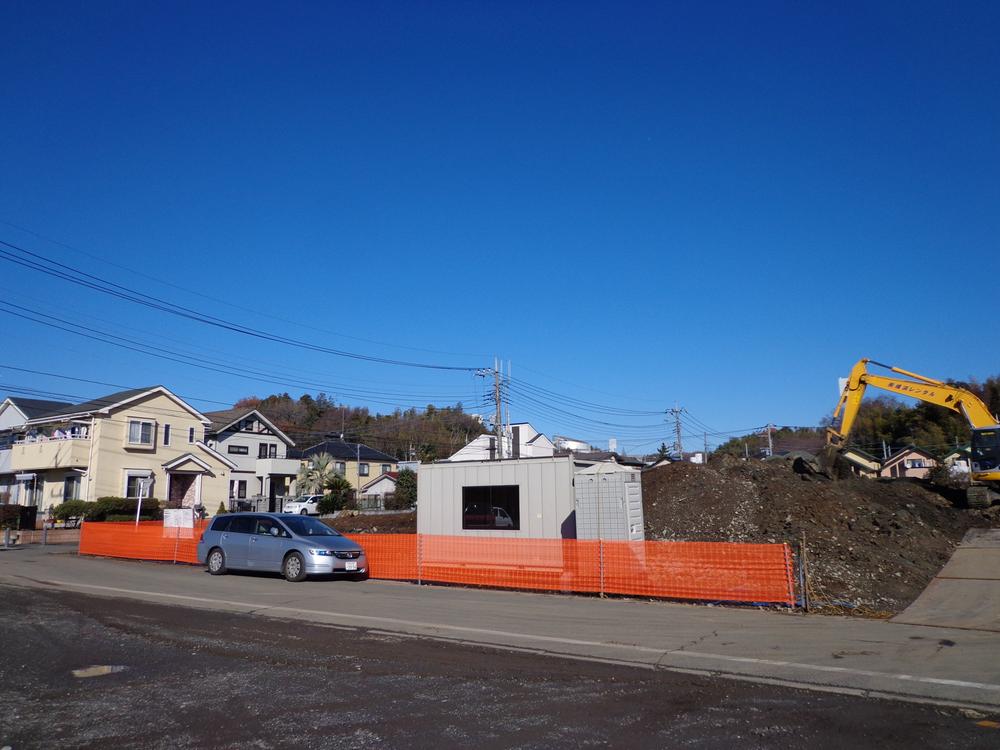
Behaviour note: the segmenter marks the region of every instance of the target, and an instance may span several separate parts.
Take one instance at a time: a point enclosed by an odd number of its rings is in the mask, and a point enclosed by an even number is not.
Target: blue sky
[[[136,290],[255,328],[374,356],[456,366],[490,366],[495,354],[513,362],[514,377],[563,396],[544,405],[515,395],[510,415],[553,431],[645,450],[669,435],[656,414],[612,415],[578,400],[651,414],[678,405],[718,433],[767,424],[815,425],[836,403],[836,379],[863,355],[943,378],[997,375],[991,300],[1000,268],[1000,46],[1000,10],[995,4],[569,3],[5,3],[0,10],[0,239]],[[396,405],[481,401],[485,384],[468,373],[378,365],[256,340],[171,317],[0,261],[0,300],[179,352],[269,374],[242,378],[122,350],[0,312],[5,365],[127,385],[164,383],[206,410],[248,394],[304,391],[286,384],[317,384],[340,400],[384,411]],[[0,392],[19,386],[89,398],[108,387],[0,369]]]

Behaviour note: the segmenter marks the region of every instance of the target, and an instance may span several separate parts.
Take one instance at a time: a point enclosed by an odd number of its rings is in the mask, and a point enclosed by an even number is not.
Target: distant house
[[[949,471],[952,476],[968,476],[971,466],[971,450],[969,445],[956,447],[940,458],[941,463],[949,467]]]
[[[876,478],[880,476],[880,472],[882,468],[882,463],[880,459],[859,449],[851,447],[843,451],[841,455],[844,460],[855,475],[865,478]]]
[[[382,474],[361,487],[361,495],[372,497],[383,497],[387,495],[395,493],[399,472],[395,471],[391,471]]]
[[[504,431],[501,437],[501,445],[498,452],[497,439],[493,434],[479,435],[445,461],[473,461],[544,457],[554,456],[555,446],[551,441],[527,422],[510,424]]]
[[[937,458],[929,452],[912,445],[910,445],[889,456],[883,463],[879,473],[880,478],[927,478],[931,470],[937,466]]]
[[[305,464],[314,456],[325,452],[334,458],[336,472],[345,478],[355,490],[358,490],[373,477],[377,477],[390,472],[398,472],[398,460],[394,457],[363,444],[347,442],[339,438],[330,438],[300,451],[294,451],[289,453]]]

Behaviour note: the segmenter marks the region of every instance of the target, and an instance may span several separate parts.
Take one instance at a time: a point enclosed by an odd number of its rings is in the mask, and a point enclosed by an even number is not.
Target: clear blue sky
[[[0,239],[137,290],[268,331],[376,356],[453,365],[491,365],[494,353],[513,361],[514,376],[565,396],[645,412],[679,405],[719,432],[775,423],[813,425],[835,405],[836,379],[863,355],[943,378],[997,375],[995,293],[1000,271],[1000,7],[995,3],[481,3],[4,3],[0,9],[0,220],[42,236],[0,224]],[[483,382],[468,374],[371,364],[250,339],[139,307],[0,261],[0,300],[163,348],[284,376],[283,382],[324,384],[334,398],[384,411],[399,405],[481,401]],[[268,378],[244,379],[111,347],[0,312],[4,364],[126,385],[163,383],[207,410],[245,395],[303,391]],[[668,435],[655,415],[613,416],[561,401],[566,416],[521,398],[510,414],[542,429],[601,441],[617,436],[627,449],[652,448]],[[0,369],[0,394],[14,385],[88,397],[109,388]]]

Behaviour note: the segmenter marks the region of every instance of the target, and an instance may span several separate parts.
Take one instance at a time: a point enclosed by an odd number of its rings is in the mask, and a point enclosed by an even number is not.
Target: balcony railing
[[[85,467],[89,466],[90,438],[75,436],[61,436],[59,437],[48,437],[28,438],[16,442],[11,449],[11,470],[16,471],[41,470],[47,469]]]

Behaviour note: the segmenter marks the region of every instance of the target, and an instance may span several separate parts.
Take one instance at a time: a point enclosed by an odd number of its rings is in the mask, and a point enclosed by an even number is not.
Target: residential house
[[[26,497],[26,493],[32,491],[32,487],[17,480],[12,465],[10,449],[17,435],[14,429],[30,420],[72,405],[66,402],[32,399],[17,397],[9,397],[0,402],[0,503],[20,504]]]
[[[283,497],[293,494],[294,481],[300,466],[299,460],[288,457],[288,450],[294,448],[294,442],[259,410],[243,408],[204,413],[211,421],[207,444],[237,465],[230,475],[228,496],[230,509],[250,506],[264,510],[265,504],[269,512],[281,511]]]
[[[880,472],[882,468],[882,461],[876,457],[857,448],[851,447],[844,450],[841,455],[853,474],[860,477],[867,478],[876,478],[880,476]]]
[[[500,451],[498,454],[496,435],[492,434],[484,434],[477,437],[451,456],[445,461],[472,461],[542,457],[552,457],[555,453],[555,446],[549,439],[526,422],[510,424],[502,431]]]
[[[313,456],[323,453],[331,455],[335,461],[336,471],[348,481],[353,489],[358,490],[372,478],[391,472],[398,472],[398,459],[363,444],[347,442],[340,438],[331,438],[292,454],[305,464]]]
[[[883,463],[879,473],[879,477],[905,478],[927,478],[931,470],[937,466],[937,459],[930,453],[915,446],[910,445],[889,456]]]
[[[226,497],[230,473],[237,465],[204,442],[210,420],[162,385],[122,391],[79,404],[60,404],[39,414],[14,398],[25,420],[10,428],[14,438],[10,447],[0,450],[18,485],[18,502],[47,509],[66,500],[77,499],[92,501],[105,496],[156,497],[176,507],[205,506],[210,512]]]
[[[399,472],[397,471],[391,471],[382,474],[362,486],[360,494],[366,498],[381,498],[395,493]]]
[[[956,447],[940,458],[941,463],[949,467],[949,473],[955,477],[968,477],[971,469],[971,447],[967,445]]]

